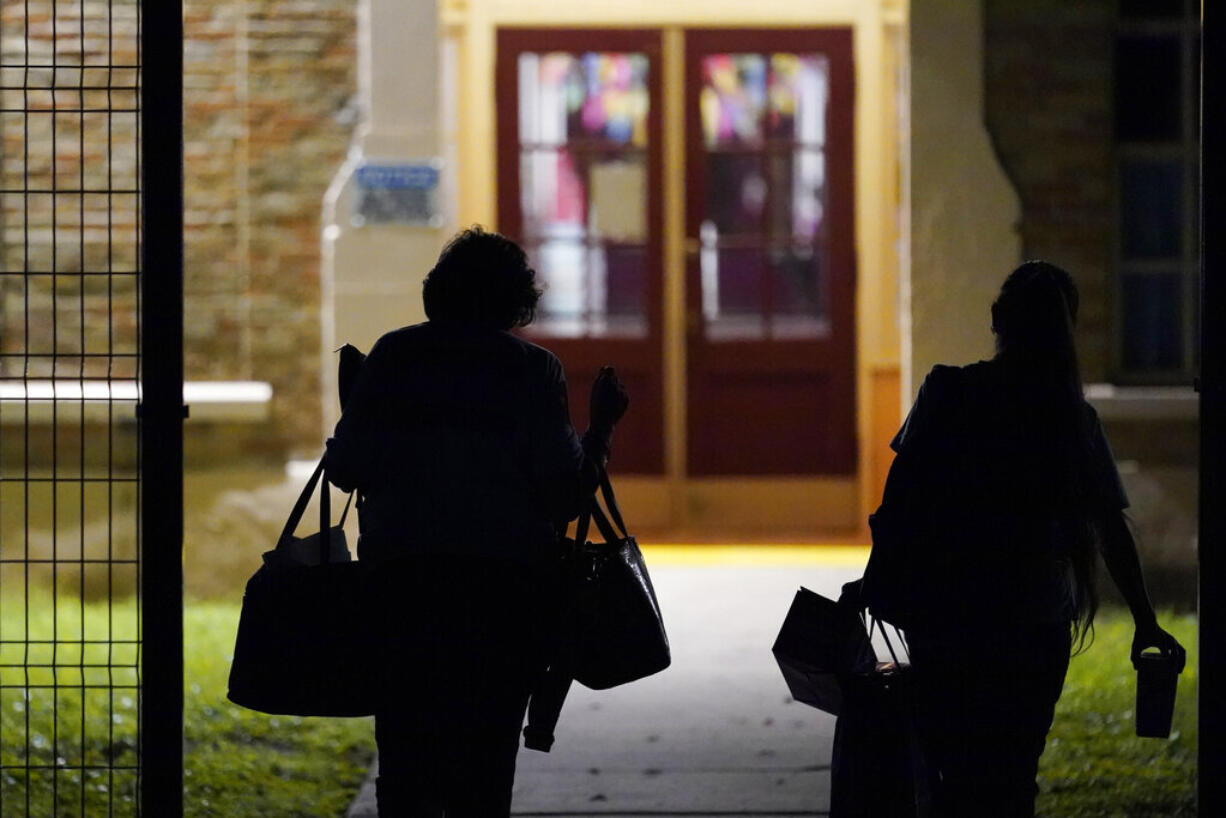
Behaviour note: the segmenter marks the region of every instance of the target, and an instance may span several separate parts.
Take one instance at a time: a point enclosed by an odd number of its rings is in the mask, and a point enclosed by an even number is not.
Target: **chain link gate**
[[[0,0],[0,817],[181,815],[182,753],[182,474],[181,3],[172,0],[78,0]]]

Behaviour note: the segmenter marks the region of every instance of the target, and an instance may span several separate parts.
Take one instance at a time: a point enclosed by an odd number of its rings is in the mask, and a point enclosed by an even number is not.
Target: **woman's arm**
[[[533,472],[549,517],[560,527],[578,515],[586,497],[590,496],[598,484],[602,467],[609,455],[613,430],[625,410],[628,401],[625,390],[610,366],[602,369],[592,387],[590,412],[591,422],[581,440],[577,437],[571,423],[567,405],[565,380],[559,363],[551,358],[550,386],[543,391],[545,399],[536,409],[532,451]]]
[[[1185,651],[1177,640],[1159,626],[1145,585],[1140,561],[1133,536],[1122,511],[1112,511],[1102,515],[1099,520],[1100,546],[1107,569],[1124,598],[1134,619],[1135,631],[1131,654],[1134,665],[1142,650],[1148,647],[1157,647],[1165,654],[1177,654],[1182,664]]]

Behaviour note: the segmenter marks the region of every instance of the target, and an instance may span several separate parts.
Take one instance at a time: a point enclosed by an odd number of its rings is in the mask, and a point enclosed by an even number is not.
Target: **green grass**
[[[1126,612],[1112,609],[1099,614],[1093,646],[1072,659],[1045,753],[1040,762],[1038,814],[1052,818],[1122,818],[1196,816],[1195,790],[1197,725],[1196,716],[1196,622],[1193,616],[1161,615],[1161,624],[1188,649],[1188,663],[1179,680],[1175,718],[1170,740],[1135,737],[1133,716],[1136,674],[1128,660],[1133,626]]]
[[[186,608],[185,705],[185,815],[191,818],[266,816],[313,818],[342,815],[359,787],[374,752],[373,727],[370,719],[309,719],[267,716],[237,707],[225,700],[227,678],[238,614],[236,604],[191,602]],[[26,662],[58,664],[56,670],[5,668],[0,673],[4,684],[22,684],[28,671],[29,687],[0,689],[0,764],[63,767],[57,773],[8,771],[0,778],[0,818],[39,818],[54,815],[133,815],[137,793],[135,775],[87,771],[84,782],[73,766],[136,763],[137,703],[133,689],[61,691],[56,701],[52,689],[38,689],[39,684],[134,684],[136,674],[120,665],[134,661],[134,648],[112,648],[110,666],[80,671],[80,662],[107,664],[106,647],[75,649],[61,645],[36,649]],[[0,631],[5,639],[22,638],[28,625],[31,639],[55,636],[61,640],[85,638],[129,638],[135,635],[135,607],[125,601],[108,617],[107,606],[61,597],[54,622],[49,598],[32,600],[28,620],[20,600],[7,593],[0,614]],[[21,645],[5,645],[0,664],[22,663]]]
[[[267,716],[235,706],[224,699],[238,613],[236,605],[221,603],[189,604],[186,615],[186,770],[185,815],[192,818],[250,815],[314,818],[343,815],[365,776],[374,752],[372,719],[334,719]]]
[[[369,719],[306,719],[266,716],[234,706],[224,698],[238,611],[236,604],[195,602],[186,607],[186,815],[192,818],[249,816],[341,816],[359,786],[374,750],[372,725]],[[1132,623],[1119,611],[1100,614],[1095,642],[1087,652],[1073,659],[1040,771],[1040,815],[1052,817],[1195,816],[1196,683],[1196,626],[1194,618],[1163,616],[1163,624],[1189,649],[1188,666],[1181,677],[1173,738],[1168,741],[1135,738],[1132,717],[1136,678],[1128,660]],[[0,658],[0,682],[31,686],[0,689],[0,763],[57,766],[135,762],[136,698],[132,690],[62,691],[53,709],[52,691],[34,687],[52,680],[51,670],[10,667],[23,661],[22,645],[3,645]],[[135,635],[136,609],[129,599],[119,603],[108,620],[107,606],[61,597],[54,622],[48,598],[31,600],[28,622],[21,601],[7,591],[0,609],[0,634],[6,639],[22,638],[28,625],[31,638],[127,638]],[[59,814],[107,815],[110,803],[116,816],[131,816],[136,796],[134,775],[81,774],[64,768],[57,774]],[[58,683],[134,683],[134,673],[121,667],[135,658],[131,647],[110,648],[111,668],[79,670],[80,663],[107,662],[107,647],[75,649],[62,645],[31,648],[28,663],[55,663]],[[0,779],[0,818],[26,817],[26,776],[7,771]],[[52,816],[52,772],[31,775],[29,818]]]

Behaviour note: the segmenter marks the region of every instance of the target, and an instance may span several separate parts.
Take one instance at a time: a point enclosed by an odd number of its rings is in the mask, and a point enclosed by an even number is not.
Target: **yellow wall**
[[[548,0],[440,0],[441,25],[446,38],[458,93],[445,97],[456,110],[444,112],[446,151],[455,158],[457,222],[496,225],[496,158],[494,88],[495,32],[500,26],[661,28],[664,38],[665,266],[665,432],[668,449],[666,491],[661,493],[658,480],[625,481],[628,506],[641,494],[644,526],[686,530],[704,521],[715,527],[761,531],[761,520],[714,519],[711,509],[730,509],[734,518],[742,504],[726,502],[761,490],[795,498],[775,510],[779,533],[786,535],[838,531],[862,536],[864,516],[877,504],[886,462],[881,450],[883,428],[892,433],[899,420],[900,345],[898,293],[903,264],[898,249],[902,245],[905,130],[906,0],[659,0],[623,0],[619,3],[555,2]],[[683,108],[684,28],[725,27],[847,26],[853,28],[856,81],[855,166],[857,282],[857,407],[860,471],[854,478],[808,480],[808,495],[791,483],[760,481],[698,481],[685,479],[684,300],[684,183]]]
[[[934,364],[960,365],[993,356],[989,308],[1005,275],[1021,260],[1021,201],[999,163],[984,118],[984,105],[982,0],[912,0],[910,44],[913,108],[911,133],[914,161],[909,206],[912,223],[909,314],[912,344],[907,365],[911,374],[908,401]]]

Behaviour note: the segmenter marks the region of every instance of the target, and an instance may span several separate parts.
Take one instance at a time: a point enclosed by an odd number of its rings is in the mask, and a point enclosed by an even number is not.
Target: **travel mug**
[[[1136,734],[1141,737],[1168,738],[1171,730],[1177,681],[1181,669],[1177,656],[1158,653],[1142,653],[1136,662],[1137,674],[1137,693],[1135,713]]]

